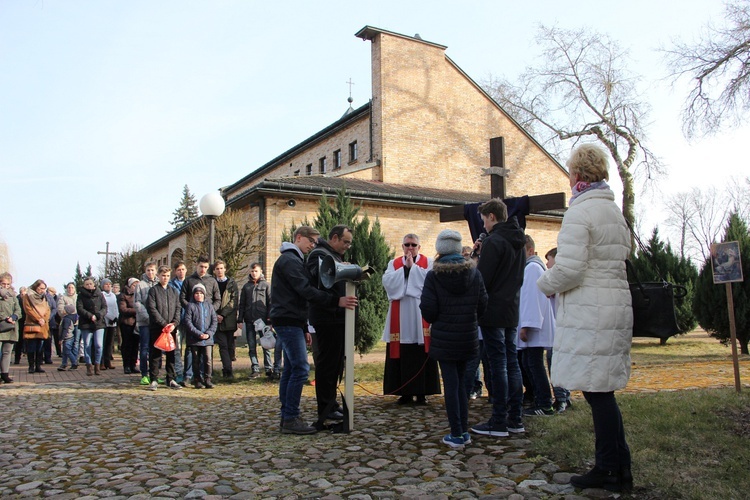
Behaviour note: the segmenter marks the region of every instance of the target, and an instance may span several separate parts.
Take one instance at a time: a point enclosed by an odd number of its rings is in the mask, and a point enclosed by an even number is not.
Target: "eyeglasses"
[[[403,243],[403,246],[408,247],[417,247],[420,245],[416,243]]]
[[[317,246],[317,239],[315,239],[311,237],[307,237],[307,238],[313,246]]]

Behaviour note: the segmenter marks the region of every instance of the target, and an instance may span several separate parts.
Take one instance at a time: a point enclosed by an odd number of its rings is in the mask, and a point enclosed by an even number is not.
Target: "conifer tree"
[[[173,219],[171,222],[173,229],[177,229],[194,220],[199,217],[199,212],[197,202],[195,196],[190,192],[189,187],[185,184],[179,206],[173,213]]]
[[[696,283],[693,308],[699,324],[713,337],[717,338],[723,343],[728,343],[730,338],[729,318],[725,284],[714,284],[711,262],[707,259],[704,264]],[[748,354],[748,343],[750,339],[750,237],[747,224],[735,212],[730,215],[723,242],[738,241],[739,243],[744,281],[731,284],[734,307],[736,331],[741,353]]]

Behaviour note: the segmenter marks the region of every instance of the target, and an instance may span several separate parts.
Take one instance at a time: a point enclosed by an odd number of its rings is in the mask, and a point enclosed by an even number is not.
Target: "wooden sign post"
[[[730,334],[734,370],[735,386],[738,395],[741,391],[741,386],[737,346],[735,316],[732,289],[732,282],[742,282],[743,278],[739,245],[739,241],[734,241],[715,244],[711,245],[711,260],[714,284],[725,283],[729,318]]]

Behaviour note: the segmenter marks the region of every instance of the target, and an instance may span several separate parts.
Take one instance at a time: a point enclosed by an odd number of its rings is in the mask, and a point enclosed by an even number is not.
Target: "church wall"
[[[498,136],[505,137],[506,165],[511,171],[506,190],[509,196],[568,191],[567,176],[534,142],[447,59],[442,48],[405,38],[381,33],[373,41],[373,75],[376,63],[381,69],[381,77],[373,80],[374,118],[376,127],[382,125],[382,155],[384,182],[417,185],[482,193],[488,192],[489,179],[481,175],[481,169],[489,166],[489,139]]]

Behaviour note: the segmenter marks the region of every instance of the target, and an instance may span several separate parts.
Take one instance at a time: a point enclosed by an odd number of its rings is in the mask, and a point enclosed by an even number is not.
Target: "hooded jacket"
[[[136,311],[134,303],[134,294],[129,292],[128,287],[125,287],[118,297],[119,321],[123,324],[130,326],[135,326],[136,322]]]
[[[12,329],[4,332],[0,332],[0,342],[18,342],[18,321],[22,314],[20,306],[16,297],[10,289],[8,289],[6,294],[0,294],[0,321],[5,321],[9,318],[15,322],[15,327]]]
[[[488,295],[487,313],[478,321],[480,326],[490,328],[513,328],[518,326],[520,289],[522,285],[526,260],[525,253],[525,236],[515,216],[504,222],[496,223],[482,243],[481,251],[477,269],[481,273]]]
[[[326,256],[330,256],[334,258],[335,262],[339,263],[343,262],[343,256],[337,253],[329,244],[326,240],[319,238],[316,247],[308,254],[305,266],[311,277],[311,281],[312,285],[322,290],[326,290],[322,285],[318,287],[320,261]],[[338,307],[337,303],[335,306],[326,307],[322,307],[318,305],[311,305],[308,310],[309,322],[313,325],[328,323],[339,324],[345,324],[345,309]],[[345,280],[334,284],[331,290],[339,297],[345,296],[346,284]]]
[[[590,392],[609,392],[625,387],[630,377],[630,351],[633,321],[630,292],[626,274],[625,260],[630,252],[630,235],[623,216],[614,201],[614,193],[609,189],[594,189],[582,193],[572,201],[564,217],[558,239],[558,251],[554,266],[538,279],[537,284],[545,295],[558,294],[554,352],[551,374],[553,386]]]
[[[311,284],[311,278],[304,266],[302,253],[296,245],[285,241],[281,247],[281,254],[274,265],[272,279],[272,289],[273,301],[270,314],[272,323],[276,326],[295,326],[306,330],[308,307],[308,303],[312,302],[320,306],[333,307],[337,305],[339,298],[332,292],[319,290]]]
[[[453,254],[457,258],[442,257],[433,263],[433,268],[427,274],[421,296],[420,307],[423,318],[431,324],[431,340],[429,356],[435,360],[450,361],[459,361],[472,359],[478,355],[478,318],[484,314],[488,298],[481,275],[476,269],[471,261],[467,261],[457,254]]]
[[[186,344],[189,346],[210,346],[214,345],[214,336],[218,326],[217,315],[212,306],[209,302],[196,302],[193,296],[185,310],[183,326],[186,336]],[[200,339],[201,334],[208,334],[210,339]]]
[[[271,321],[269,316],[271,304],[271,287],[262,275],[257,282],[249,281],[244,285],[241,291],[238,318],[240,322],[251,323],[258,319],[262,319],[267,324]]]
[[[136,285],[134,293],[134,304],[136,311],[136,327],[149,326],[149,313],[147,309],[147,305],[149,290],[158,283],[157,279],[150,280],[144,272],[140,280]]]
[[[222,299],[218,284],[216,280],[213,276],[206,274],[201,278],[196,271],[185,279],[179,295],[182,308],[186,308],[192,298],[192,291],[195,285],[200,283],[205,287],[206,291],[205,298],[206,302],[211,304],[217,312],[221,306]]]

